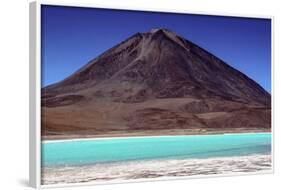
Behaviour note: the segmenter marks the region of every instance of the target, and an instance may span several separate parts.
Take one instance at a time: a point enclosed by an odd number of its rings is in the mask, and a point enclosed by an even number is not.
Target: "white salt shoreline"
[[[198,136],[215,135],[232,135],[249,134],[273,134],[270,132],[251,132],[247,133],[226,133],[208,134],[188,135],[162,135],[164,136],[158,135],[160,136],[156,135],[150,136],[149,135],[137,136],[133,136],[115,137],[93,137],[77,138],[69,139],[51,140],[43,140],[40,142],[44,144],[51,143],[63,142],[76,141],[81,141],[98,140],[106,140],[123,139],[141,138],[153,138],[170,137],[179,136],[183,137],[194,136]]]
[[[214,175],[228,175],[252,173],[272,170],[271,155],[249,155],[251,156],[231,157],[221,157],[201,159],[178,159],[156,160],[133,161],[110,163],[76,166],[54,167],[48,167],[42,168],[42,181],[43,185],[60,184],[79,183],[83,182],[88,183],[97,182],[124,181],[138,179],[158,179],[170,177],[178,177]]]

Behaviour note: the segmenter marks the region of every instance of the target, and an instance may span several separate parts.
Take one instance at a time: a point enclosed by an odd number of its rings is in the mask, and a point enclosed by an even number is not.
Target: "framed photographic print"
[[[272,123],[272,29],[273,21],[272,17],[240,15],[224,15],[183,11],[123,9],[119,7],[101,7],[81,4],[53,3],[38,2],[30,3],[30,182],[33,187],[47,187],[86,184],[120,183],[152,180],[175,179],[185,179],[197,177],[221,176],[271,173],[273,168],[272,151],[273,128]]]

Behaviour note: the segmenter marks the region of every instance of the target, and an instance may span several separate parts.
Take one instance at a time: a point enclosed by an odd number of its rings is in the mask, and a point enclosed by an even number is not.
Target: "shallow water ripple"
[[[74,166],[66,166],[46,167],[42,168],[42,184],[48,185],[49,184],[56,184],[90,182],[115,181],[134,179],[143,179],[167,177],[192,176],[220,174],[233,174],[238,173],[242,174],[251,172],[268,171],[272,170],[271,159],[271,155],[250,155],[252,156],[230,157],[200,159],[181,159],[157,160],[135,161],[108,163]]]

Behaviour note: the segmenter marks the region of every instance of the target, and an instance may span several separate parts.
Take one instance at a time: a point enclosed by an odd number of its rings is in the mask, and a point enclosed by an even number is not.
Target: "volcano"
[[[41,97],[42,111],[42,136],[71,135],[90,135],[111,136],[134,135],[208,133],[258,131],[268,131],[271,127],[271,95],[253,80],[202,48],[171,31],[167,29],[153,29],[144,33],[137,33],[124,41],[108,50],[88,63],[70,76],[60,82],[53,84],[42,89]]]

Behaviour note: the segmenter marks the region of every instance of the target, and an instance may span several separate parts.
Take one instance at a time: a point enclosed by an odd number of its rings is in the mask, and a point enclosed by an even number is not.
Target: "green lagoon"
[[[208,135],[173,136],[145,137],[114,138],[100,139],[90,139],[47,142],[42,143],[42,161],[43,167],[64,166],[71,166],[106,163],[144,160],[169,159],[196,159],[222,157],[226,157],[256,155],[266,155],[271,154],[271,133],[253,133],[245,134],[230,134]]]

